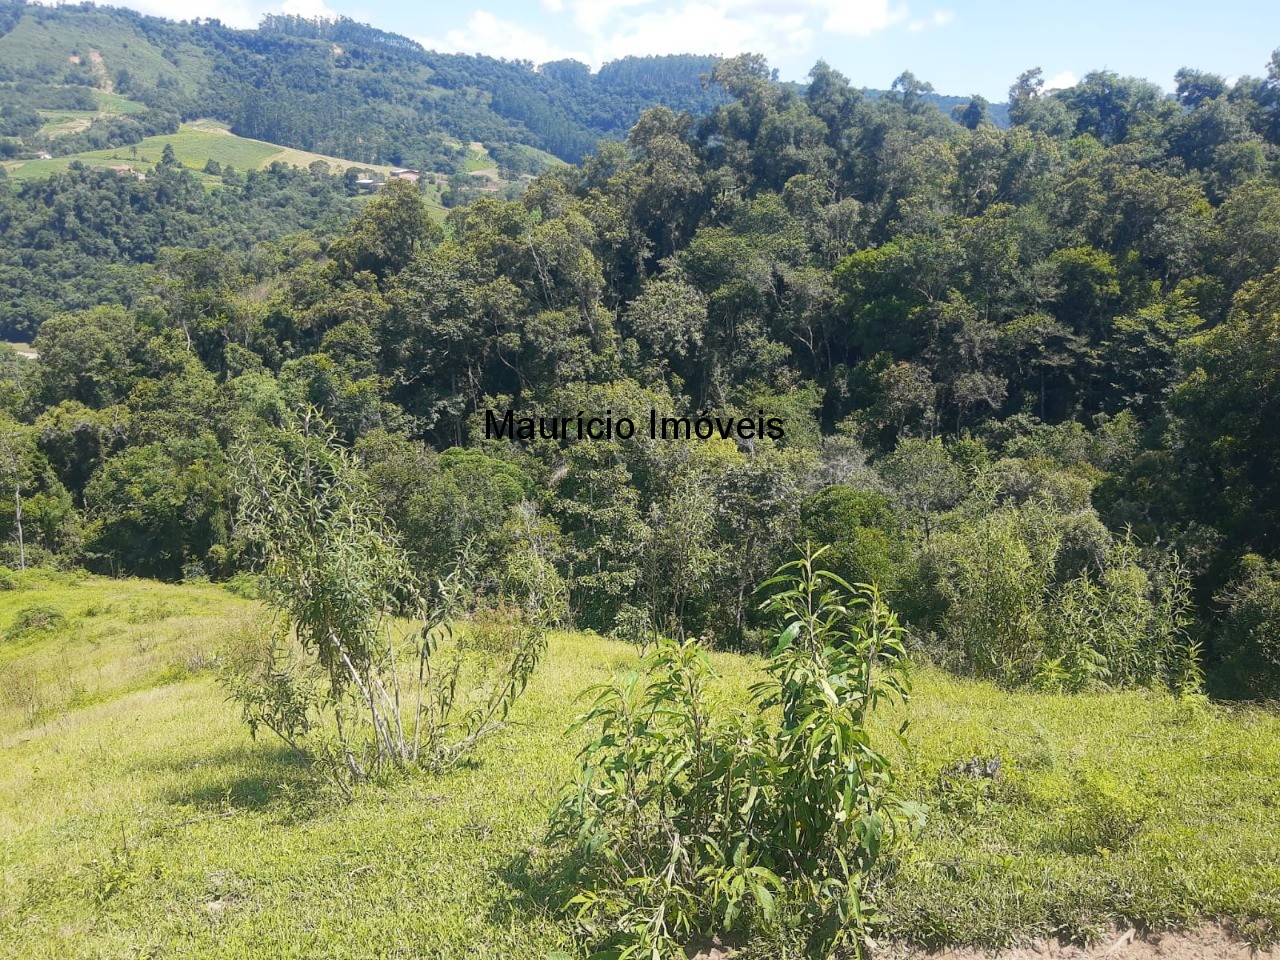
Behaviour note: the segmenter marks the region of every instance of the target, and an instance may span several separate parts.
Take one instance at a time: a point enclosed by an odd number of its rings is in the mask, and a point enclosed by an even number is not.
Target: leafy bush
[[[230,578],[221,585],[232,594],[245,599],[254,600],[260,599],[259,586],[259,578],[254,574],[247,572],[239,572]]]
[[[454,635],[452,623],[468,581],[460,569],[440,584],[434,601],[425,596],[395,534],[383,519],[351,456],[335,442],[331,429],[310,412],[279,438],[280,446],[241,444],[234,467],[240,496],[240,526],[262,558],[261,594],[279,616],[277,628],[230,659],[227,682],[252,731],[269,728],[293,747],[322,759],[342,787],[391,770],[447,766],[462,757],[479,739],[500,728],[516,699],[522,694],[545,649],[548,621],[543,612],[557,606],[536,592],[546,584],[538,579],[495,620],[478,630],[484,650]]]
[[[1268,562],[1257,556],[1249,556],[1244,559],[1242,576],[1219,595],[1218,600],[1226,608],[1218,633],[1218,642],[1231,676],[1241,691],[1253,696],[1272,698],[1280,696],[1280,562]]]
[[[65,616],[56,608],[39,604],[23,608],[16,615],[6,634],[7,639],[17,639],[38,632],[50,632],[61,628],[66,622]]]
[[[0,591],[11,591],[17,589],[18,583],[13,571],[7,567],[0,567]]]
[[[898,585],[902,560],[900,545],[903,541],[901,524],[886,497],[872,491],[856,489],[842,484],[834,484],[808,498],[801,506],[801,534],[814,542],[832,544],[831,553],[824,562],[830,569],[848,582],[874,584],[884,593],[892,594]]]
[[[936,628],[941,637],[945,654],[960,660],[957,664],[981,676],[1014,682],[1026,682],[1044,654],[1047,630],[1045,603],[1052,576],[1058,539],[1050,516],[1008,507],[959,524],[935,537],[922,551],[915,607],[922,613],[922,624]]]
[[[809,957],[828,957],[845,950],[859,951],[871,914],[867,881],[904,810],[895,797],[891,766],[871,741],[865,722],[881,703],[908,695],[907,673],[898,621],[871,587],[854,592],[836,576],[815,567],[820,551],[784,567],[765,587],[775,592],[764,606],[782,622],[763,680],[751,688],[750,710],[731,720],[720,719],[710,708],[705,688],[710,669],[697,642],[661,640],[633,674],[590,690],[593,705],[578,725],[599,725],[600,733],[581,753],[581,774],[565,793],[553,817],[553,835],[575,852],[577,893],[571,901],[584,934],[618,958],[679,956],[695,938],[743,931],[793,945]]]
[[[628,604],[623,604],[616,615],[612,635],[617,638],[634,644],[644,649],[659,635],[647,610]]]
[[[1053,591],[1047,649],[1037,673],[1042,685],[1080,689],[1102,682],[1118,685],[1150,685],[1162,682],[1181,692],[1193,692],[1201,686],[1198,647],[1189,640],[1186,632],[1190,622],[1190,584],[1174,557],[1154,576],[1140,564],[1137,548],[1128,537],[1114,545],[1097,576],[1079,576]]]
[[[205,583],[209,582],[209,576],[204,564],[197,561],[188,561],[182,565],[182,575],[181,579],[183,583]]]
[[[1200,689],[1199,647],[1188,639],[1191,605],[1189,579],[1175,557],[1166,557],[1149,570],[1131,538],[1093,537],[1096,515],[1090,510],[1062,513],[1054,503],[1037,500],[1023,505],[959,511],[947,516],[944,530],[922,549],[911,588],[915,624],[937,632],[939,658],[978,675],[1012,685],[1033,683],[1043,688],[1078,690],[1100,685],[1139,686],[1163,683],[1183,693]]]

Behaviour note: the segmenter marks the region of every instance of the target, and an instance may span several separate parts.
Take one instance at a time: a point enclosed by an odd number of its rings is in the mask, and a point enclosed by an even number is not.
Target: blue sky
[[[349,0],[107,0],[171,18],[216,17],[233,26],[252,26],[264,11],[351,17],[413,38],[434,49],[543,61],[571,56],[595,66],[627,54],[763,52],[785,79],[802,79],[816,60],[825,59],[860,86],[885,87],[906,68],[950,95],[977,93],[1000,101],[1020,71],[1039,65],[1053,86],[1067,85],[1093,68],[1146,77],[1170,89],[1174,71],[1185,64],[1232,77],[1263,74],[1272,50],[1280,46],[1280,2],[1263,0],[1152,3],[1121,0],[1054,0],[1044,5],[1006,0],[528,0],[478,0],[469,4],[428,2]]]

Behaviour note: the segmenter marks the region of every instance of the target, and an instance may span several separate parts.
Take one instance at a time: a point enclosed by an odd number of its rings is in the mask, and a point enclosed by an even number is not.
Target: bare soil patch
[[[996,951],[967,948],[948,948],[938,951],[923,951],[905,946],[888,947],[874,953],[876,960],[925,960],[932,957],[941,960],[1063,960],[1280,960],[1280,947],[1255,948],[1234,938],[1226,929],[1218,925],[1206,925],[1193,930],[1154,932],[1143,935],[1131,930],[1115,932],[1098,944],[1084,947],[1047,940],[1035,941],[1023,946]]]
[[[107,93],[114,93],[114,83],[107,72],[102,55],[97,49],[89,48],[88,55],[93,70],[99,81],[99,88]]]

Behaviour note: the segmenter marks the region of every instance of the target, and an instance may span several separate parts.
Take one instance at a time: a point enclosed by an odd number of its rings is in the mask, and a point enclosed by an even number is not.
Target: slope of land
[[[158,84],[186,95],[195,95],[208,85],[212,61],[207,51],[179,36],[173,42],[157,43],[141,17],[122,10],[86,6],[66,9],[66,15],[28,5],[9,32],[0,37],[0,61],[13,79],[63,80],[91,85],[106,90],[120,85],[120,69],[128,72],[129,84],[155,88]]]
[[[179,163],[198,172],[211,160],[223,166],[231,165],[238,170],[264,169],[276,161],[305,169],[317,161],[325,163],[335,174],[353,166],[386,176],[394,168],[384,165],[361,165],[335,157],[296,150],[231,134],[225,124],[206,119],[183,124],[176,133],[153,136],[131,146],[84,152],[49,159],[12,161],[4,165],[14,179],[33,179],[64,171],[74,160],[93,166],[120,166],[143,172],[160,161],[165,145],[171,145]]]
[[[252,741],[215,678],[219,652],[251,626],[257,606],[213,585],[174,586],[39,572],[17,575],[17,589],[0,593],[0,935],[8,957],[40,958],[115,956],[214,957],[558,957],[579,955],[543,881],[546,812],[572,768],[577,739],[564,736],[580,690],[635,661],[633,647],[587,635],[560,633],[509,729],[487,742],[470,768],[365,792],[342,804],[271,740]],[[1014,694],[924,668],[917,671],[907,754],[898,754],[904,788],[924,805],[930,818],[878,895],[890,939],[997,946],[1052,936],[1114,943],[1116,923],[1154,928],[1218,919],[1239,938],[1274,939],[1280,914],[1280,719],[1270,712],[1198,706],[1143,692],[1081,696]],[[723,700],[740,697],[755,668],[751,657],[715,655]],[[1002,759],[998,778],[963,780],[939,775],[972,757]],[[1220,935],[1203,932],[1164,944],[1226,943]]]
[[[94,121],[114,116],[128,116],[143,113],[148,109],[144,105],[114,93],[109,93],[102,90],[93,90],[92,95],[98,105],[97,110],[53,109],[43,109],[37,110],[45,124],[37,131],[37,138],[55,139],[87,130]]]
[[[723,98],[702,88],[701,77],[715,64],[715,57],[628,58],[595,74],[578,64],[536,71],[532,65],[471,56],[431,53],[409,39],[345,20],[334,23],[284,16],[267,17],[260,30],[231,30],[214,21],[177,23],[108,7],[51,8],[32,5],[21,9],[8,33],[0,32],[0,80],[86,85],[132,97],[151,108],[218,118],[245,136],[366,163],[435,168],[453,154],[446,140],[539,148],[566,159],[578,159],[602,137],[623,135],[643,110],[657,102],[699,113]]]
[[[507,150],[503,161],[520,166],[518,173],[537,173],[538,163],[513,148],[527,145],[574,163],[592,151],[601,138],[622,138],[645,110],[659,104],[700,117],[728,99],[724,91],[703,82],[720,58],[706,55],[622,58],[594,71],[570,59],[542,65],[428,51],[410,39],[345,19],[330,21],[269,14],[257,30],[230,30],[216,21],[173,22],[109,7],[49,7],[30,5],[20,9],[7,35],[0,29],[0,81],[29,80],[52,84],[71,83],[124,94],[160,111],[217,118],[244,136],[364,163],[440,169],[459,159],[453,145],[474,140]],[[924,97],[946,112],[963,99],[927,93]],[[991,113],[1000,122],[1008,116],[999,104]]]

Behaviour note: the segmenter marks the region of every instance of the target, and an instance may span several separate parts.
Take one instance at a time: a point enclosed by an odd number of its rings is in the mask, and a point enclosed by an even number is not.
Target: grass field
[[[92,94],[97,104],[97,110],[62,110],[44,109],[37,111],[45,123],[38,132],[38,136],[54,138],[78,133],[87,129],[95,120],[109,116],[139,114],[147,109],[145,105],[114,93],[108,93],[101,90],[93,90]]]
[[[40,110],[38,112],[44,122],[37,134],[42,137],[58,137],[71,135],[87,130],[94,120],[103,115],[97,111],[59,110]]]
[[[498,166],[487,148],[480,142],[474,141],[469,144],[463,171],[477,177],[501,183],[501,174]],[[528,145],[516,144],[511,145],[511,149],[538,165],[537,169],[546,169],[564,163],[553,155]]]
[[[36,78],[49,82],[57,82],[77,66],[90,70],[101,90],[110,90],[115,73],[122,69],[153,86],[162,78],[188,92],[198,89],[208,75],[210,68],[204,53],[193,45],[182,43],[169,52],[169,57],[132,24],[102,13],[89,12],[72,19],[63,18],[55,22],[43,21],[32,15],[24,16],[0,41],[0,59],[16,77]]]
[[[92,93],[98,104],[99,113],[112,114],[137,115],[147,110],[146,105],[115,93],[110,93],[100,90],[93,90]]]
[[[183,124],[176,133],[146,138],[134,146],[78,153],[46,160],[8,161],[0,164],[11,179],[17,181],[40,178],[64,172],[74,160],[92,167],[126,166],[144,173],[161,159],[165,145],[172,145],[176,158],[187,168],[201,174],[210,158],[225,166],[230,165],[241,171],[266,168],[276,161],[304,169],[317,160],[328,164],[332,173],[341,173],[352,167],[375,171],[385,177],[393,168],[386,165],[364,164],[242,137],[230,133],[226,124],[206,119]],[[111,112],[125,112],[116,101],[133,104],[117,95],[94,91],[104,109],[99,113],[84,111],[40,111],[47,122],[42,132],[58,131],[72,133],[87,126],[94,117]],[[441,203],[442,185],[446,177],[439,175],[437,183],[424,183],[423,196],[432,215],[439,220],[447,213]],[[217,177],[204,177],[207,183],[218,183]]]
[[[0,593],[0,953],[7,957],[323,957],[536,958],[580,955],[539,880],[548,855],[541,841],[549,805],[572,768],[577,741],[564,735],[578,691],[634,661],[632,647],[582,634],[558,634],[510,729],[485,743],[472,766],[363,793],[344,803],[270,740],[252,741],[215,679],[217,652],[255,616],[255,605],[213,585],[173,586],[38,572],[17,575],[17,588]],[[1280,920],[1280,719],[1270,712],[1180,703],[1158,694],[1017,695],[920,667],[910,711],[909,752],[897,752],[903,785],[929,811],[928,825],[901,853],[877,893],[891,935],[936,942],[1000,944],[1039,934],[1088,938],[1116,919],[1158,926],[1212,918],[1231,922],[1241,937],[1275,938]],[[736,700],[756,667],[753,658],[716,654],[722,698]],[[951,763],[999,757],[1002,771],[995,780],[939,777]]]
[[[134,146],[80,153],[48,160],[14,161],[4,164],[11,178],[19,179],[39,178],[64,171],[72,161],[78,160],[90,166],[129,166],[142,172],[160,161],[165,144],[172,145],[175,155],[184,166],[200,172],[211,158],[224,166],[230,164],[238,170],[263,169],[276,161],[303,168],[318,160],[328,163],[334,173],[344,171],[349,167],[374,170],[386,175],[392,168],[387,166],[359,164],[341,159],[288,148],[231,134],[225,125],[212,120],[201,120],[182,125],[176,133],[146,138]]]
[[[468,173],[482,173],[497,178],[497,167],[489,153],[481,142],[471,142],[468,147],[464,170]]]

